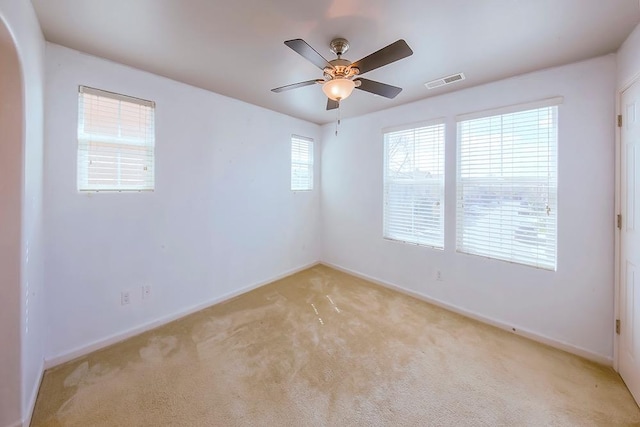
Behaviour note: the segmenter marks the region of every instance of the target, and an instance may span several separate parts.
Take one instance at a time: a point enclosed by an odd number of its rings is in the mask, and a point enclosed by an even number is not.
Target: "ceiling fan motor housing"
[[[359,70],[354,67],[350,67],[351,62],[347,60],[338,58],[329,62],[333,68],[327,67],[324,70],[324,77],[330,80],[337,78],[352,78],[358,74]]]

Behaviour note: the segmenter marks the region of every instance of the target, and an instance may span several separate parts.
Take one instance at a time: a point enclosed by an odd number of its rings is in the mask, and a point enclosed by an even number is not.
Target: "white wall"
[[[617,56],[617,66],[618,88],[623,88],[631,82],[635,78],[639,77],[640,73],[640,25],[638,25],[625,41],[618,51]]]
[[[322,159],[323,261],[402,288],[504,326],[508,326],[598,360],[610,362],[612,355],[613,286],[614,268],[614,132],[615,56],[610,55],[588,61],[533,73],[428,99],[380,112],[342,121],[338,138],[333,135],[335,125],[324,125]],[[559,110],[558,270],[552,272],[484,258],[455,253],[455,115],[543,99],[562,95],[565,100]],[[383,147],[382,127],[446,117],[446,166],[445,251],[388,241],[382,238],[382,183]],[[443,282],[435,281],[435,270],[442,270]]]
[[[29,41],[22,56],[24,88],[25,115],[24,120],[24,150],[22,247],[22,305],[23,311],[22,315],[23,411],[23,419],[28,423],[35,403],[42,374],[44,358],[44,344],[46,335],[44,266],[43,195],[43,168],[44,146],[43,140],[44,120],[44,65],[45,43],[36,17],[30,2],[25,2],[25,21],[22,28],[28,32]]]
[[[19,65],[4,50],[1,54],[3,87],[11,86],[11,94],[18,93],[18,98],[11,107],[11,111],[0,113],[6,121],[0,125],[2,130],[0,172],[3,183],[3,195],[0,207],[3,212],[0,216],[11,213],[13,222],[0,221],[1,240],[10,239],[10,258],[1,257],[0,276],[0,310],[2,314],[0,357],[4,360],[0,364],[0,376],[8,375],[12,378],[8,383],[2,382],[0,389],[10,391],[11,396],[0,394],[0,425],[13,425],[23,420],[27,425],[34,404],[43,367],[44,315],[42,204],[44,40],[31,2],[18,0],[0,0],[0,28],[5,26],[12,37],[3,36],[4,47],[8,48],[7,42],[12,43],[18,55]],[[10,352],[18,353],[18,359],[6,362],[3,357]],[[11,198],[5,198],[5,190],[10,186]],[[4,280],[6,271],[11,271],[11,280]],[[17,136],[22,140],[14,145],[12,140]],[[9,337],[4,334],[10,327],[12,331]],[[19,280],[15,281],[16,268]]]
[[[319,126],[147,73],[47,43],[46,110],[45,206],[47,301],[49,332],[46,357],[55,363],[148,324],[183,312],[317,261],[320,254],[317,236],[319,224],[319,191],[291,193],[290,188],[290,137],[292,133],[319,139]],[[151,193],[115,193],[81,194],[77,191],[76,176],[78,85],[85,85],[156,101],[156,191]],[[131,289],[132,303],[121,307],[120,294],[123,289]],[[141,301],[142,284],[152,284],[152,299]]]

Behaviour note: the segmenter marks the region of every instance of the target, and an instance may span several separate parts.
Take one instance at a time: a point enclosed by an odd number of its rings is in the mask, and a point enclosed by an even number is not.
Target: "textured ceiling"
[[[341,104],[341,117],[351,117],[459,89],[527,72],[614,52],[640,20],[639,0],[428,0],[323,0],[305,1],[279,0],[236,0],[232,1],[193,0],[33,0],[46,40],[118,62],[316,123],[326,123],[335,119],[336,111],[325,112],[326,100],[319,84],[276,94],[270,88],[321,77],[321,71],[282,43],[287,39],[302,38],[328,59],[334,59],[327,45],[337,36],[349,39],[351,48],[344,58],[355,61],[401,38],[405,39],[414,51],[413,56],[366,74],[367,78],[402,87],[403,91],[393,101],[358,90]],[[423,83],[458,72],[465,72],[466,81],[428,91]]]

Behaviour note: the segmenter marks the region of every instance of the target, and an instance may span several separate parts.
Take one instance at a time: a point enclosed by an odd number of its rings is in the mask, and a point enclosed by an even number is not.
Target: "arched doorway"
[[[0,344],[0,425],[12,425],[21,418],[21,305],[21,232],[23,157],[23,106],[21,68],[18,55],[14,41],[4,22],[0,18]]]

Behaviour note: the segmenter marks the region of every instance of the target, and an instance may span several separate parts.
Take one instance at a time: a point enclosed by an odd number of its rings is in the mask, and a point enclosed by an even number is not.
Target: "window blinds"
[[[313,190],[313,140],[309,138],[293,135],[291,138],[291,191],[298,191]]]
[[[552,105],[539,108],[466,120],[458,121],[457,216],[457,247],[458,251],[554,270],[556,266],[557,222],[557,126],[558,106]]]
[[[384,207],[383,234],[385,238],[439,248],[444,248],[444,123],[438,122],[427,126],[388,132],[384,136]]]
[[[91,88],[80,86],[79,92],[78,139],[78,190],[83,191],[141,191],[154,189],[154,148],[155,142],[154,119],[155,103],[135,98]]]

